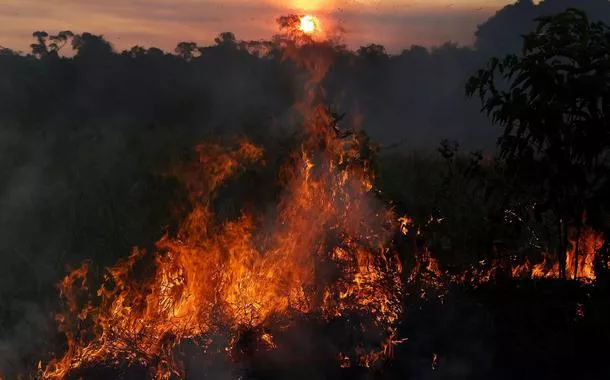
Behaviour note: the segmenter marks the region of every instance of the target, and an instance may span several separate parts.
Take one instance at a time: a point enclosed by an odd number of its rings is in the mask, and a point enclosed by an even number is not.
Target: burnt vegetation
[[[545,0],[538,6],[527,0],[508,6],[478,28],[475,48],[448,43],[434,48],[414,46],[394,56],[375,43],[352,51],[335,40],[291,45],[294,35],[281,33],[267,41],[241,41],[232,32],[221,33],[210,46],[180,41],[173,52],[138,46],[118,53],[103,36],[86,33],[36,31],[28,54],[0,47],[0,237],[0,378],[145,379],[168,373],[177,378],[309,379],[313,378],[378,379],[602,379],[610,376],[606,361],[610,345],[610,178],[608,156],[610,145],[610,29],[610,4],[600,1],[578,2],[583,10],[565,9],[569,2]],[[176,328],[171,317],[161,334],[148,313],[138,314],[157,290],[181,307],[183,289],[193,286],[181,276],[190,251],[202,255],[231,240],[251,255],[231,263],[234,249],[220,250],[214,264],[191,269],[198,279],[241,281],[231,275],[207,276],[200,268],[221,268],[264,271],[256,263],[276,266],[280,272],[266,273],[270,286],[252,281],[252,287],[285,289],[292,280],[305,295],[287,299],[304,303],[286,306],[275,297],[243,310],[222,300],[219,288],[209,307],[198,297],[197,315],[208,313],[205,327],[180,320],[185,327]],[[312,264],[314,280],[303,280],[289,265],[294,257],[285,246],[275,251],[274,237],[317,252]],[[307,58],[332,56],[332,63],[317,82],[326,99],[313,98],[308,113],[301,110],[316,65],[307,65]],[[78,349],[96,351],[91,362],[81,360],[62,376],[48,375],[60,365],[45,367]],[[114,313],[117,297],[128,296],[124,315],[138,315],[143,327],[122,329]],[[277,20],[282,33],[299,19],[288,15]],[[301,188],[311,192],[312,206],[302,206]],[[173,286],[155,288],[155,279],[163,277]],[[376,270],[368,280],[361,259]],[[301,218],[309,229],[293,236]],[[320,284],[341,284],[335,294]],[[287,256],[288,263],[272,261],[274,254]],[[175,271],[162,277],[162,264]],[[403,268],[395,271],[394,256]]]

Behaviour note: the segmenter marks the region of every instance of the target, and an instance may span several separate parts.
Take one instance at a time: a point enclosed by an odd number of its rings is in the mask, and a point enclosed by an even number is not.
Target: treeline
[[[67,30],[53,35],[40,31],[33,34],[35,40],[28,54],[19,54],[4,48],[0,57],[2,78],[0,115],[5,122],[33,125],[58,121],[62,126],[87,124],[91,120],[98,122],[180,125],[184,128],[233,131],[249,124],[261,129],[269,126],[257,126],[272,119],[286,127],[283,115],[291,108],[303,85],[295,81],[294,70],[289,63],[282,62],[280,42],[275,38],[268,41],[240,41],[231,33],[221,33],[213,46],[199,46],[193,42],[179,42],[173,52],[165,53],[159,49],[137,46],[121,52],[114,51],[110,43],[101,36],[85,33],[75,35]],[[378,141],[389,144],[406,137],[410,146],[434,146],[441,137],[463,140],[473,147],[492,147],[494,133],[483,118],[479,117],[476,105],[463,99],[463,85],[468,75],[485,61],[474,49],[448,43],[431,49],[416,45],[397,55],[389,55],[382,45],[372,44],[351,52],[342,45],[336,45],[338,57],[324,84],[328,92],[328,101],[351,112],[356,104],[363,117],[363,127]]]

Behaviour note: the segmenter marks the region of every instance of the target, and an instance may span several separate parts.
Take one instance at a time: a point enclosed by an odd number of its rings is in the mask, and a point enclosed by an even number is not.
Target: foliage
[[[544,243],[536,231],[537,227],[523,220],[507,221],[506,214],[507,210],[517,215],[524,215],[527,210],[527,201],[530,196],[529,189],[514,189],[507,176],[505,160],[477,151],[467,153],[462,151],[456,141],[442,140],[436,156],[428,152],[412,152],[406,155],[397,153],[382,155],[379,160],[378,186],[385,198],[391,201],[399,214],[405,214],[413,218],[422,238],[427,241],[434,254],[443,264],[465,268],[480,260],[489,261],[514,255],[524,255]]]
[[[489,56],[495,56],[510,53],[517,53],[521,51],[522,43],[522,35],[529,33],[536,27],[536,18],[559,13],[570,7],[577,8],[585,12],[592,21],[610,22],[610,3],[606,0],[546,0],[542,1],[524,0],[511,1],[493,16],[479,25],[475,33],[476,38],[475,45],[478,51]]]
[[[538,19],[538,28],[523,38],[523,56],[509,55],[502,59],[492,58],[486,68],[470,79],[467,85],[467,94],[471,96],[478,92],[483,111],[495,122],[505,128],[498,142],[502,156],[510,161],[519,179],[540,182],[540,207],[552,209],[556,213],[561,231],[561,250],[564,255],[567,248],[567,227],[581,225],[588,200],[592,199],[608,170],[608,148],[610,144],[610,127],[608,118],[610,110],[610,61],[608,54],[610,47],[610,29],[605,24],[598,22],[591,23],[583,12],[571,9],[563,13]]]

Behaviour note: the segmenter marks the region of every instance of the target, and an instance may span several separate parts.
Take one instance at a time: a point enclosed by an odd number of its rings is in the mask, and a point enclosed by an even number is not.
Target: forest
[[[28,53],[0,46],[0,258],[0,379],[175,379],[186,378],[235,379],[334,378],[357,379],[601,379],[610,376],[606,361],[610,339],[610,161],[610,2],[547,0],[537,5],[525,0],[506,7],[477,28],[474,47],[449,42],[435,47],[412,46],[395,55],[376,43],[350,51],[340,39],[318,41],[299,30],[297,14],[278,17],[278,34],[265,41],[243,41],[231,32],[221,32],[210,47],[184,40],[171,52],[137,46],[118,52],[104,36],[88,32],[34,31]]]

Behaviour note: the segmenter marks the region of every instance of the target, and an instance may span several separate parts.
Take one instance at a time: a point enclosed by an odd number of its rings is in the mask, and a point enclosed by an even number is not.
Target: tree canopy
[[[570,9],[556,15],[539,18],[537,29],[523,38],[522,56],[511,54],[501,59],[492,57],[487,66],[469,80],[466,91],[469,96],[478,95],[482,104],[482,111],[491,117],[492,121],[503,126],[503,132],[498,141],[501,155],[513,162],[523,181],[525,173],[541,185],[541,206],[554,210],[562,227],[562,252],[566,250],[568,225],[582,225],[588,201],[593,198],[601,183],[607,176],[610,139],[610,28],[601,22],[591,22],[583,11]]]

